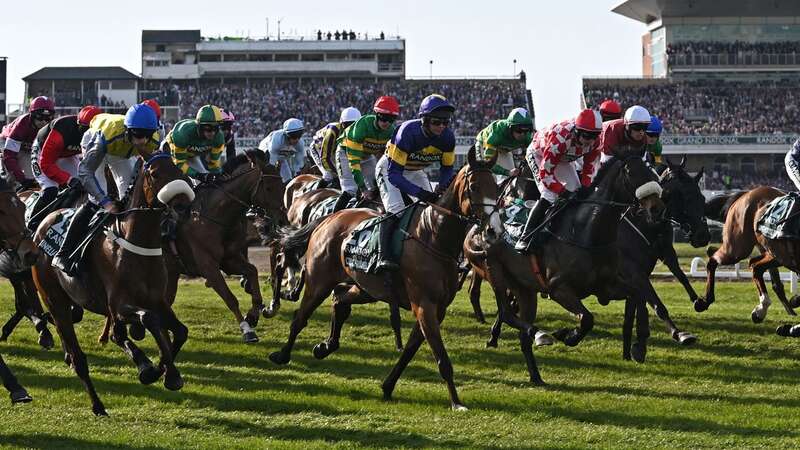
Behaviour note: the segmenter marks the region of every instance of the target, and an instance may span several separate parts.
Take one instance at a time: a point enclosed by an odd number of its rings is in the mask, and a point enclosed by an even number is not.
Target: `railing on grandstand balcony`
[[[402,72],[404,68],[404,63],[400,62],[378,62],[378,72]]]
[[[712,54],[690,53],[676,53],[668,56],[668,62],[672,67],[689,66],[726,66],[730,65],[763,66],[769,65],[786,66],[800,65],[800,54],[794,53],[779,54],[737,53],[724,53]]]

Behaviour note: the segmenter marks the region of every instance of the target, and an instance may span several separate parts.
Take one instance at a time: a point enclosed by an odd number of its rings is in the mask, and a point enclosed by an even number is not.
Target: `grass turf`
[[[320,362],[311,357],[311,347],[328,335],[329,303],[322,305],[299,338],[291,365],[277,368],[265,358],[284,342],[294,304],[286,302],[280,316],[259,322],[260,344],[243,345],[233,318],[213,292],[194,281],[181,282],[176,311],[190,329],[190,338],[177,362],[187,384],[181,392],[169,392],[159,383],[147,387],[137,383],[135,369],[116,345],[101,346],[95,342],[103,321],[90,313],[77,328],[95,385],[111,416],[95,419],[83,388],[73,371],[64,365],[61,350],[39,350],[31,324],[23,322],[7,343],[0,344],[0,352],[35,399],[31,404],[11,406],[6,396],[0,404],[0,446],[46,448],[315,448],[330,447],[545,448],[740,447],[787,448],[800,446],[800,434],[794,421],[800,402],[797,380],[800,341],[774,335],[776,325],[790,320],[777,304],[764,324],[754,325],[748,317],[757,297],[751,283],[718,282],[718,301],[704,314],[695,314],[677,282],[659,282],[655,285],[678,325],[700,336],[696,346],[683,348],[670,340],[651,313],[652,336],[646,364],[621,361],[621,301],[604,308],[591,299],[586,304],[596,315],[596,327],[578,348],[558,344],[535,351],[547,388],[530,386],[515,332],[505,328],[498,349],[484,349],[488,326],[475,323],[464,291],[459,293],[443,326],[443,336],[454,365],[458,390],[470,412],[450,412],[447,394],[427,346],[423,346],[399,382],[393,403],[381,401],[380,382],[397,359],[388,322],[388,308],[383,304],[356,307],[343,332],[342,349]],[[574,321],[554,303],[540,300],[539,325],[545,329],[574,325]],[[0,285],[0,317],[6,317],[12,310],[10,285]],[[153,360],[158,360],[154,344],[149,335],[141,345]],[[493,313],[493,298],[484,287],[484,308]],[[411,328],[410,313],[403,312],[405,336]],[[246,298],[237,283],[230,283],[241,300]]]

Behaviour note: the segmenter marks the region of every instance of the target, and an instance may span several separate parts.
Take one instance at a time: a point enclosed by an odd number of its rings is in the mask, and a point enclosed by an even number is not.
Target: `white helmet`
[[[353,122],[357,120],[361,117],[361,113],[357,108],[353,107],[348,107],[343,109],[340,116],[340,122]]]
[[[284,122],[282,127],[283,131],[287,133],[291,133],[304,130],[304,126],[303,122],[299,119],[295,118],[290,118]],[[649,118],[648,121],[649,123]]]
[[[638,123],[645,124],[650,124],[651,120],[651,116],[647,109],[643,107],[638,105],[634,105],[627,109],[624,115],[624,121],[625,125]]]

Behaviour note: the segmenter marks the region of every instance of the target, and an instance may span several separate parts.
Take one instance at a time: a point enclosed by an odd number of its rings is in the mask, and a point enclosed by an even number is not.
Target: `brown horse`
[[[778,268],[784,266],[797,273],[800,268],[798,258],[800,247],[797,240],[769,240],[759,232],[756,224],[766,205],[774,199],[786,194],[782,191],[768,186],[759,186],[749,191],[717,196],[706,203],[706,214],[713,219],[724,222],[721,247],[708,247],[707,277],[705,298],[698,298],[695,302],[695,310],[699,312],[704,311],[714,302],[715,272],[718,265],[731,265],[749,257],[756,247],[761,255],[750,258],[749,263],[752,273],[752,279],[759,293],[759,303],[752,311],[751,318],[756,324],[764,320],[771,302],[763,276],[769,270],[773,289],[787,313],[792,316],[796,315],[794,308],[800,306],[800,297],[795,296],[791,301],[787,300]]]
[[[39,255],[38,249],[31,239],[30,233],[26,227],[24,218],[25,206],[19,199],[12,188],[4,179],[0,178],[0,243],[3,251],[29,266],[35,262]],[[27,392],[19,383],[0,355],[0,378],[5,388],[10,392],[11,403],[23,403],[33,401]],[[34,293],[35,303],[39,305],[39,300]]]
[[[74,328],[70,310],[73,302],[88,310],[112,318],[112,341],[122,348],[138,368],[140,383],[151,384],[165,374],[164,386],[171,390],[178,390],[184,384],[173,360],[187,338],[188,330],[177,318],[164,296],[167,282],[167,272],[161,250],[160,221],[167,208],[155,206],[160,203],[174,207],[187,207],[195,195],[180,171],[172,162],[170,155],[165,153],[154,153],[137,168],[137,177],[130,193],[126,211],[105,216],[115,220],[105,233],[92,236],[85,253],[86,269],[77,277],[71,277],[51,266],[51,258],[46,256],[39,258],[33,272],[37,287],[53,318],[65,351],[65,362],[72,366],[84,385],[92,401],[92,411],[97,415],[107,415],[104,405],[98,396],[90,378],[86,357],[80,347]],[[154,337],[160,350],[160,360],[157,368],[128,336],[125,324],[142,324]],[[35,241],[38,245],[59,215],[58,211],[47,216],[37,229]],[[169,331],[174,335],[170,342]]]
[[[644,295],[636,290],[635,285],[617,274],[620,256],[616,243],[618,227],[623,213],[637,203],[652,217],[663,210],[655,175],[638,156],[611,159],[600,171],[594,181],[592,193],[570,208],[555,206],[559,213],[552,216],[550,229],[542,232],[548,234],[548,239],[530,255],[521,255],[502,239],[490,246],[478,230],[471,230],[464,243],[464,252],[477,274],[491,283],[498,306],[498,320],[519,330],[531,381],[535,383],[543,383],[532,359],[532,353],[527,351],[537,311],[537,292],[544,292],[568,311],[579,317],[580,325],[573,330],[561,329],[553,335],[569,346],[576,346],[594,325],[593,314],[582,304],[582,298],[595,294],[604,304],[621,294],[632,307],[626,311],[632,314],[634,306],[639,316],[638,341],[632,348],[626,345],[623,353],[628,356],[632,350],[637,361],[643,360],[649,333]],[[519,315],[511,312],[507,296],[508,291],[513,293],[519,308]]]
[[[289,181],[285,187],[283,199],[284,206],[288,211],[295,198],[307,192],[309,185],[316,182],[322,178],[321,176],[312,174],[301,174]]]
[[[288,340],[281,350],[268,356],[276,364],[288,364],[296,338],[315,309],[334,291],[331,334],[329,338],[316,346],[313,353],[316,358],[324,358],[338,348],[342,325],[349,316],[352,304],[373,302],[377,299],[396,302],[405,309],[412,309],[416,322],[400,359],[382,385],[384,399],[390,399],[397,380],[424,340],[430,345],[441,375],[447,385],[453,410],[465,409],[458,396],[453,379],[453,369],[440,335],[440,324],[457,290],[457,259],[468,227],[473,223],[491,224],[494,232],[500,232],[501,226],[496,208],[497,186],[490,170],[496,160],[483,162],[476,159],[474,149],[470,149],[467,164],[458,173],[437,204],[416,210],[409,226],[408,239],[404,241],[400,267],[390,293],[383,276],[354,271],[343,264],[345,243],[349,235],[362,221],[379,216],[377,212],[366,209],[349,209],[338,212],[320,221],[313,222],[282,239],[285,252],[306,253],[306,267],[307,287],[291,325]]]

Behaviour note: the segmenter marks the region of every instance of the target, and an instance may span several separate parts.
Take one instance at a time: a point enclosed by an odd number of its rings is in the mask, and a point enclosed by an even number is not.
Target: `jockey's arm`
[[[562,183],[555,177],[555,169],[561,161],[562,156],[566,149],[566,145],[551,139],[548,142],[548,146],[543,152],[541,162],[539,169],[539,178],[546,188],[559,196],[565,189]]]
[[[20,182],[25,179],[25,175],[22,169],[20,168],[18,160],[18,153],[22,147],[22,143],[10,137],[5,140],[5,145],[2,154],[3,165],[8,173],[12,174],[16,181]]]
[[[294,159],[293,168],[295,172],[295,176],[304,166],[306,157],[306,152],[305,147],[302,140],[298,140],[294,147],[295,147]]]
[[[174,164],[181,170],[181,172],[191,177],[195,177],[197,173],[190,165],[189,161],[191,156],[187,148],[177,146],[174,142],[169,141],[171,153]]]
[[[66,185],[71,177],[69,173],[61,169],[57,164],[61,152],[64,148],[64,143],[62,134],[57,129],[52,129],[48,134],[42,146],[41,153],[41,160],[39,164],[42,173],[50,179],[62,186]]]
[[[591,151],[583,156],[583,166],[581,172],[581,186],[588,187],[592,182],[596,171],[597,161],[600,154],[599,148],[596,145]]]
[[[342,144],[345,148],[348,162],[355,182],[361,190],[365,190],[365,183],[362,171],[361,170],[361,162],[364,156],[363,143],[352,140],[348,135]]]
[[[210,173],[218,173],[222,171],[221,157],[225,150],[225,144],[223,143],[222,145],[212,148],[206,157],[207,166]]]
[[[95,198],[100,199],[100,205],[104,206],[112,201],[102,189],[101,185],[96,178],[95,173],[102,163],[106,155],[106,146],[105,139],[101,133],[97,133],[84,150],[83,158],[80,162],[78,168],[78,177],[82,185],[87,192]]]
[[[387,145],[386,155],[389,160],[388,169],[388,180],[402,192],[412,196],[417,197],[422,189],[411,182],[403,176],[408,154],[393,143]]]
[[[334,160],[337,139],[333,130],[328,129],[325,133],[321,144],[320,153],[321,164],[325,170],[332,173],[336,172],[335,167],[331,167],[330,162]]]
[[[455,151],[453,151],[442,153],[442,159],[440,169],[439,186],[438,191],[444,191],[450,183],[454,175]]]

